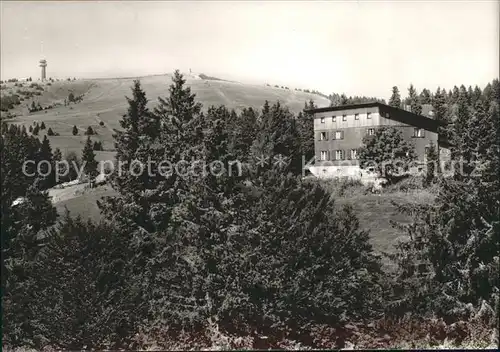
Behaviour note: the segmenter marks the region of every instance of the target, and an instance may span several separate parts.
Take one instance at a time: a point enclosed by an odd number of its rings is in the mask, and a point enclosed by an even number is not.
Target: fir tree
[[[39,132],[39,126],[40,125],[36,124],[32,132],[33,135],[37,136]]]
[[[40,130],[44,130],[46,127],[44,122],[42,121],[40,126]]]
[[[433,142],[432,141],[430,145],[428,148],[426,155],[426,167],[426,173],[424,181],[424,186],[428,186],[430,185],[435,181],[436,177],[436,170],[437,172],[436,164],[438,161],[437,152],[435,146]]]
[[[78,129],[75,124],[72,129],[72,133],[74,136],[78,135]]]
[[[41,189],[47,189],[51,187],[55,184],[55,173],[52,149],[50,145],[50,141],[48,140],[47,136],[44,136],[40,149],[37,156],[37,160],[40,164],[40,176],[44,178],[40,183]],[[41,175],[49,174],[46,176],[41,176]],[[39,162],[43,161],[43,163]]]
[[[49,127],[47,131],[47,135],[49,136],[53,136],[55,135],[52,129]]]
[[[422,107],[419,101],[419,99],[416,90],[413,85],[414,84],[411,84],[408,90],[409,94],[409,98],[411,110],[411,112],[415,114],[420,115],[422,114]]]
[[[82,153],[82,161],[84,166],[83,170],[86,175],[92,180],[98,175],[98,163],[95,159],[95,154],[92,147],[92,142],[89,135],[84,146]]]
[[[340,106],[344,106],[349,104],[349,100],[347,96],[343,93],[342,94],[340,97]]]
[[[396,86],[395,85],[392,89],[392,93],[391,97],[389,101],[389,106],[395,107],[397,108],[401,108],[402,103],[398,87]]]
[[[303,111],[298,115],[297,120],[297,126],[300,138],[300,145],[301,153],[305,158],[307,163],[314,155],[314,127],[313,114],[309,111],[316,108],[314,102],[310,99],[309,103],[305,103]]]
[[[431,104],[432,102],[432,98],[431,93],[428,89],[424,88],[420,94],[420,100],[421,104]]]

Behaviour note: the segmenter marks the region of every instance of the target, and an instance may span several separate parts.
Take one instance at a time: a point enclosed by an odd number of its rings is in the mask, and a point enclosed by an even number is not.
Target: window
[[[321,123],[325,123],[325,121],[324,117],[321,117],[320,121]]]
[[[413,137],[422,138],[425,136],[425,133],[423,129],[421,128],[414,128],[414,133]]]
[[[347,121],[347,115],[343,115],[342,117],[342,121]]]
[[[371,119],[372,117],[371,112],[368,112],[367,115],[367,119]]]
[[[428,154],[430,149],[429,147],[425,147],[425,156],[427,157]]]
[[[326,151],[321,151],[320,154],[320,160],[324,161],[327,160],[328,156],[328,152]]]
[[[327,140],[327,132],[320,132],[320,141],[324,141]]]
[[[354,160],[358,159],[357,150],[358,149],[351,149],[350,153],[350,157],[353,161]]]
[[[355,114],[355,120],[359,120],[359,114]]]
[[[335,134],[335,139],[344,139],[344,135],[343,131],[336,131]]]
[[[369,136],[373,136],[375,131],[373,128],[369,128],[371,129],[368,129],[368,134]]]
[[[344,158],[344,151],[342,150],[336,150],[335,153],[335,159],[338,160],[343,160]]]
[[[332,116],[332,122],[336,122],[336,116]]]

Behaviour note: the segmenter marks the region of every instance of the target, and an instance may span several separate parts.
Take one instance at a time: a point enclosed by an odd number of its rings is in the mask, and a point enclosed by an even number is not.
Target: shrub
[[[104,126],[104,122],[102,121],[100,121],[99,124],[100,126]]]
[[[25,273],[29,284],[21,287],[26,292],[18,292],[7,301],[7,313],[14,312],[16,308],[31,312],[29,322],[21,315],[9,315],[9,320],[4,333],[4,341],[16,342],[18,330],[25,339],[24,343],[40,350],[44,348],[48,340],[53,347],[75,350],[93,346],[99,349],[126,346],[126,338],[131,336],[135,321],[142,316],[139,312],[143,306],[134,301],[135,294],[131,289],[135,284],[129,280],[128,249],[125,241],[106,225],[96,225],[79,219],[74,220],[67,214],[56,230],[48,230],[45,234],[45,244],[38,258]]]
[[[103,149],[102,142],[98,141],[95,141],[93,146],[93,150],[98,151],[102,151]]]
[[[88,126],[87,131],[86,129],[85,135],[90,135],[88,136],[93,135],[95,134],[94,131],[91,126]]]

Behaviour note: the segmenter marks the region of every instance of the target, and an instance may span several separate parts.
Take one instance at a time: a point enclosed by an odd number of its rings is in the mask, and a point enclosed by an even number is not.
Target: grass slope
[[[47,127],[60,135],[49,137],[52,147],[61,149],[63,153],[73,151],[80,153],[86,138],[83,134],[89,125],[98,133],[91,138],[103,142],[104,151],[114,151],[113,137],[113,129],[120,129],[119,122],[121,116],[127,111],[127,102],[125,97],[131,95],[131,88],[134,78],[122,78],[120,79],[107,79],[64,81],[54,82],[50,85],[44,84],[45,91],[41,95],[25,100],[11,112],[19,115],[10,122],[27,126],[43,121]],[[302,110],[305,102],[311,99],[319,106],[329,106],[329,100],[313,94],[265,86],[251,85],[235,82],[206,80],[187,76],[187,84],[197,96],[197,100],[206,108],[212,105],[225,105],[229,108],[239,110],[245,107],[252,107],[260,110],[266,99],[272,102],[279,101],[296,113]],[[171,75],[158,75],[139,78],[149,99],[151,107],[155,106],[158,97],[166,96],[171,80]],[[26,106],[33,100],[40,103],[43,107],[57,103],[63,104],[70,91],[76,96],[84,94],[83,101],[76,104],[58,106],[52,109],[33,113],[29,113]],[[72,128],[75,124],[79,130],[79,135],[73,137]],[[15,87],[10,87],[1,93],[8,94]],[[41,139],[47,131],[43,129],[40,133]]]

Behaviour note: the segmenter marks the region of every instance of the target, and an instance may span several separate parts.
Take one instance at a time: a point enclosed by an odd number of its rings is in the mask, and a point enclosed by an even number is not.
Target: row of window
[[[424,138],[425,136],[425,130],[421,128],[414,128],[414,130],[413,137],[418,138]],[[344,139],[344,131],[335,131],[330,135],[332,136],[332,140],[340,140]],[[320,132],[319,137],[319,141],[324,141],[328,140],[328,132],[324,131],[325,132]],[[375,129],[373,128],[368,128],[366,134],[370,136],[371,136],[375,134]]]
[[[344,139],[344,131],[335,131],[330,135],[332,136],[332,140],[340,140]],[[320,132],[319,136],[319,140],[321,141],[325,141],[328,140],[329,134],[328,132],[324,131],[325,132]],[[375,131],[375,129],[373,128],[368,128],[366,134],[372,136],[370,135],[374,135]]]
[[[325,151],[320,151],[320,159],[321,161],[332,160],[345,160],[347,155],[347,158],[349,160],[357,160],[358,158],[358,153],[357,149],[350,149],[346,155],[345,150]]]
[[[347,115],[343,114],[345,115],[342,115],[342,121],[347,121]],[[371,113],[369,111],[367,114],[367,119],[371,119],[372,117]],[[355,120],[359,120],[359,114],[354,114],[354,118]],[[337,120],[337,116],[332,116],[332,122],[336,122]],[[321,123],[325,123],[325,117],[321,117]]]

